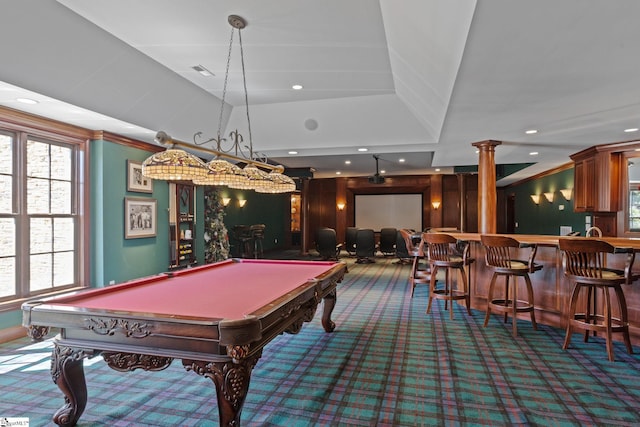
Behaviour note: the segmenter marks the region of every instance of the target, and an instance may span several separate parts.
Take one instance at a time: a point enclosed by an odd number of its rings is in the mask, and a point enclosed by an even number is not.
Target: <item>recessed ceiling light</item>
[[[440,172],[441,169],[440,168],[436,168],[435,170],[436,172]]]
[[[386,170],[380,170],[381,175],[382,174],[385,174],[386,172]]]
[[[197,65],[192,67],[192,69],[193,69],[202,75],[206,77],[210,77],[215,75],[203,66],[201,65]]]
[[[532,151],[534,152],[530,152],[529,155],[534,156],[540,154],[536,151]]]
[[[348,165],[352,163],[351,162],[350,160],[346,160],[345,163],[346,164]]]
[[[296,90],[300,90],[303,89],[303,86],[299,84],[294,84],[293,86],[292,84],[292,89]]]
[[[633,132],[635,132],[639,130],[638,128],[627,128],[629,129],[625,129],[624,132],[628,133]]]
[[[336,171],[336,175],[341,175],[341,172],[340,171]]]
[[[359,153],[360,152],[365,152],[369,150],[366,148],[358,148]]]
[[[525,133],[528,134],[536,134],[538,131],[534,129],[529,129],[531,130],[526,130]]]
[[[298,154],[298,152],[296,151],[289,151],[288,154],[293,155]]]
[[[398,161],[401,163],[405,162],[405,159],[404,158],[400,158]]]
[[[33,99],[27,98],[18,98],[15,100],[21,103],[34,105],[32,104],[37,104],[40,102],[38,101]]]

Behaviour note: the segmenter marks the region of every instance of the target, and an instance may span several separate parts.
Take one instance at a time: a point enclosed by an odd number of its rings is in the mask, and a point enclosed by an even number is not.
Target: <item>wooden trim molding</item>
[[[506,189],[521,185],[527,182],[533,181],[570,169],[574,167],[574,162],[569,162],[555,168],[542,172],[527,178],[525,178],[519,181],[511,183],[501,188]]]
[[[15,340],[16,339],[22,338],[27,336],[27,331],[25,327],[21,326],[16,326],[7,328],[3,329],[0,329],[0,344]]]
[[[157,152],[164,151],[166,147],[129,138],[121,135],[116,134],[102,130],[92,131],[91,139],[96,140],[102,140],[127,146],[136,148],[147,151],[153,152]]]
[[[0,106],[0,126],[7,126],[16,131],[29,132],[37,132],[39,136],[50,138],[56,140],[60,140],[61,136],[74,139],[80,142],[85,142],[91,138],[92,134],[90,130],[65,123],[5,107]]]

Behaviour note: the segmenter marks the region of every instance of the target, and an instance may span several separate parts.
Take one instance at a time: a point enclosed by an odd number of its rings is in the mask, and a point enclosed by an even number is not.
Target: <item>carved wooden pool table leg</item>
[[[65,395],[65,405],[60,408],[53,416],[53,421],[60,426],[74,426],[85,409],[87,401],[87,390],[83,367],[83,359],[87,357],[91,357],[95,354],[94,350],[81,349],[55,345],[52,356],[51,372],[53,381]]]
[[[335,323],[331,319],[331,315],[336,303],[336,291],[335,289],[324,297],[323,309],[322,320],[322,325],[326,332],[332,332],[335,328]]]
[[[182,362],[186,370],[191,370],[200,375],[210,379],[215,383],[220,420],[220,426],[229,427],[239,427],[242,408],[246,398],[249,386],[251,373],[253,368],[261,356],[262,352],[260,351],[253,355],[223,362],[208,362],[183,359]]]

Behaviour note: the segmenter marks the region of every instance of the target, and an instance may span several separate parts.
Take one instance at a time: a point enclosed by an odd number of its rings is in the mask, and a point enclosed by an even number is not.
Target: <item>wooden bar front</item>
[[[530,274],[534,290],[536,322],[562,328],[566,328],[566,315],[569,298],[573,285],[564,275],[562,254],[558,247],[559,236],[537,235],[522,235],[514,234],[509,236],[523,243],[536,243],[538,247],[535,262],[544,266],[542,270]],[[472,307],[479,310],[486,311],[488,289],[492,273],[486,266],[484,250],[480,242],[480,234],[474,233],[448,233],[460,240],[469,241],[471,256],[476,260],[471,267],[470,275]],[[631,337],[634,345],[640,345],[640,280],[629,286],[622,286],[627,302]],[[636,253],[640,252],[640,239],[614,238],[600,238],[617,247],[633,248]],[[607,257],[607,265],[616,268],[623,268],[627,256],[623,254],[612,254]],[[531,250],[530,248],[519,249],[519,259],[527,259]],[[640,262],[635,261],[633,272],[640,271]],[[518,279],[518,285],[522,287],[520,292],[524,292],[524,280]],[[528,312],[520,315],[525,320],[529,319]],[[614,339],[619,339],[618,334],[614,334]],[[635,255],[640,259],[640,254]],[[614,317],[619,314],[614,312]]]

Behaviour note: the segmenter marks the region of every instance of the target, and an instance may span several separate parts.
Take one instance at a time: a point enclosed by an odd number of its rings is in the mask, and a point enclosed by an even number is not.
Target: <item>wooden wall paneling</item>
[[[444,227],[443,220],[445,213],[449,211],[443,192],[443,175],[438,174],[431,176],[430,195],[429,199],[425,199],[424,203],[429,212],[430,223],[430,227]],[[432,203],[434,202],[439,202],[440,206],[436,209],[434,209]]]
[[[468,232],[478,232],[478,174],[467,174],[465,177],[465,191],[464,195],[466,204],[465,221],[465,230]]]
[[[309,219],[308,240],[310,249],[315,248],[315,235],[317,228],[324,227],[336,228],[336,181],[333,177],[328,179],[312,179],[309,183],[308,199],[309,207]]]
[[[347,197],[346,178],[336,178],[336,191],[335,204],[334,206],[336,214],[336,226],[337,242],[345,242],[345,237],[347,218]],[[342,211],[338,210],[337,203],[344,203],[345,207]]]
[[[613,237],[617,237],[617,214],[614,212],[601,212],[599,213],[594,213],[593,217],[593,221],[592,225],[598,227],[602,232],[602,236]]]
[[[456,175],[446,175],[442,177],[442,198],[443,196],[442,206],[441,227],[455,228],[459,230],[461,229],[460,220],[460,195],[458,179]]]

